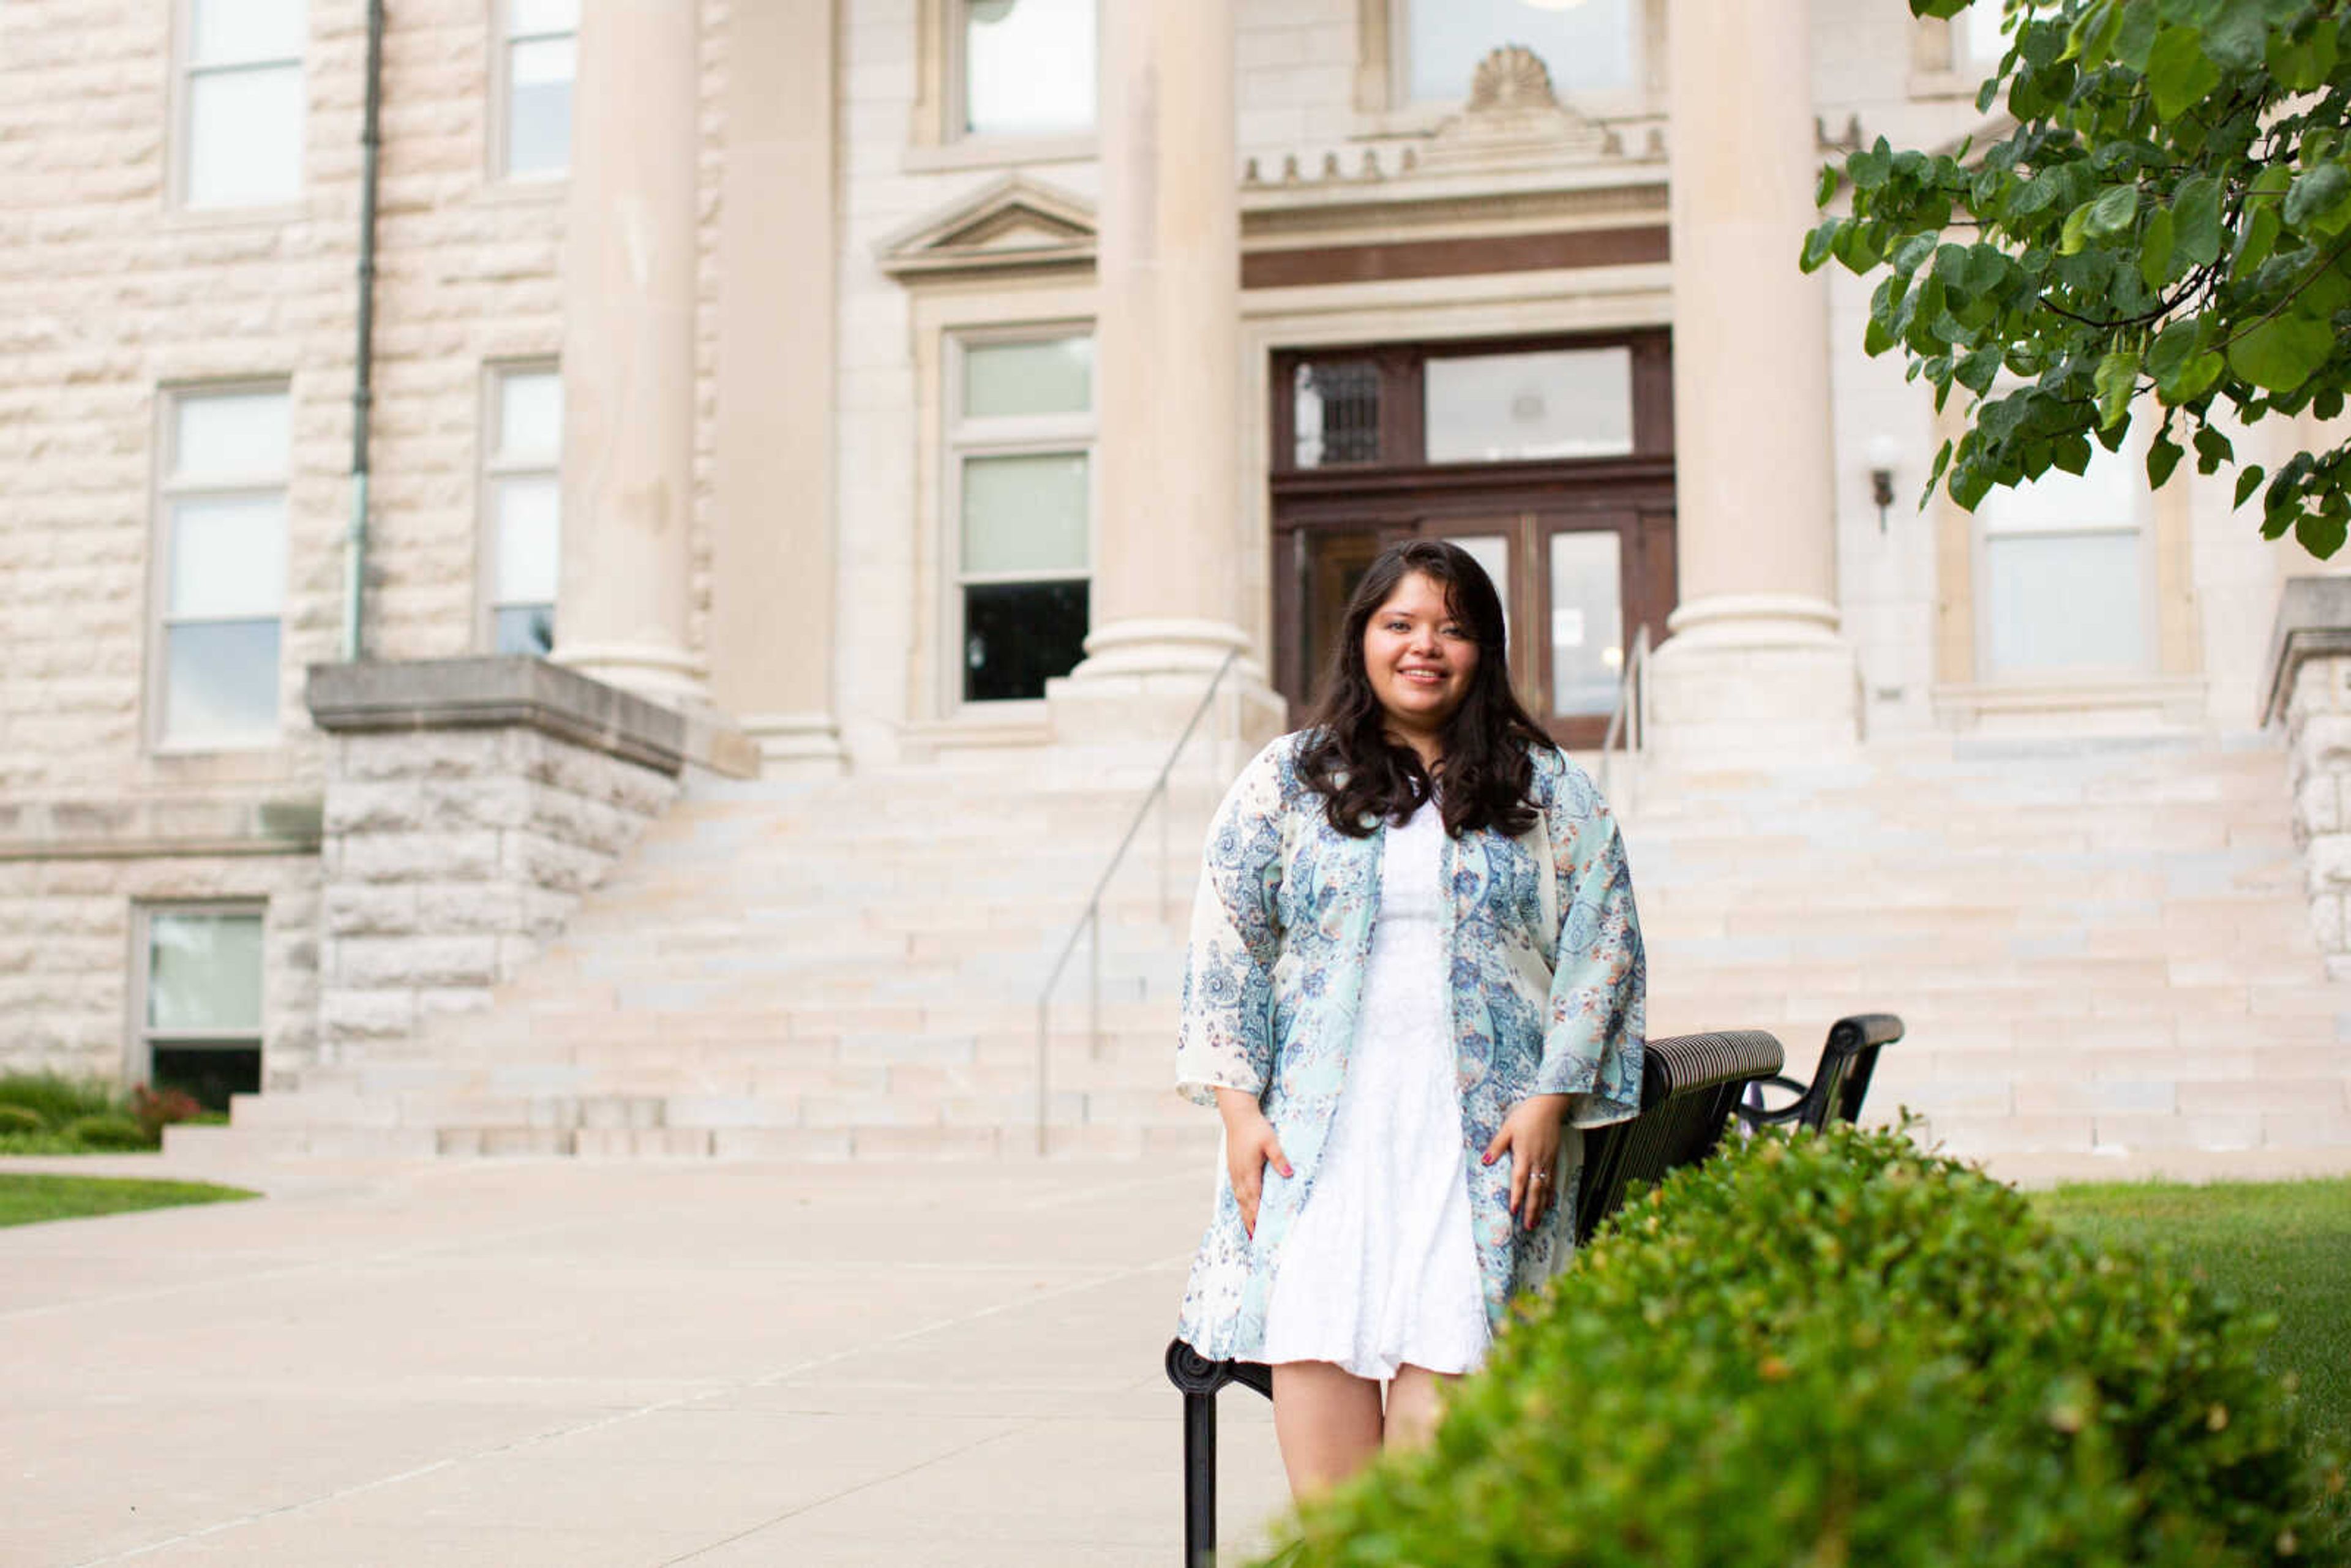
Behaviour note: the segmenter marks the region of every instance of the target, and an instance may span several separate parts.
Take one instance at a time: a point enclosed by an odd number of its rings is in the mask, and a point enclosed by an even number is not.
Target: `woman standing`
[[[1485,571],[1458,546],[1422,539],[1384,551],[1350,602],[1321,705],[1307,728],[1269,745],[1234,783],[1209,833],[1187,958],[1176,1076],[1188,1098],[1217,1106],[1225,1124],[1225,1170],[1183,1302],[1178,1335],[1207,1357],[1271,1364],[1276,1432],[1295,1496],[1350,1476],[1384,1446],[1419,1443],[1435,1428],[1440,1384],[1479,1365],[1510,1294],[1547,1279],[1572,1248],[1575,1159],[1561,1160],[1567,1130],[1625,1120],[1637,1111],[1643,1051],[1644,964],[1628,872],[1614,821],[1582,771],[1558,750],[1510,693],[1502,609]]]

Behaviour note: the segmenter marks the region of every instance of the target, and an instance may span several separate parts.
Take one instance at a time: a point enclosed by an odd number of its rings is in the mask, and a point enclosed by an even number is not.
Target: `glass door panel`
[[[1319,698],[1350,600],[1385,541],[1379,533],[1369,531],[1313,532],[1305,535],[1301,601],[1301,662],[1291,699],[1308,708]]]
[[[1549,538],[1550,669],[1549,715],[1556,718],[1607,716],[1614,706],[1623,669],[1625,638],[1622,589],[1622,538],[1614,528],[1553,532]]]

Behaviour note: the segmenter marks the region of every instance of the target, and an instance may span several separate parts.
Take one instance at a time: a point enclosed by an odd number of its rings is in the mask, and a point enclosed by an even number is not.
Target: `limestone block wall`
[[[522,725],[339,735],[326,794],[318,1016],[324,1059],[345,1062],[384,1042],[404,1040],[434,1014],[486,1009],[495,985],[514,976],[678,790],[674,774]]]

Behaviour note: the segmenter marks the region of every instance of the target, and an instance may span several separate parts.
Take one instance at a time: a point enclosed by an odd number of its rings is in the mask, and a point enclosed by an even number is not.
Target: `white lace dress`
[[[1319,1174],[1286,1243],[1267,1310],[1263,1361],[1331,1361],[1360,1377],[1388,1379],[1405,1363],[1440,1373],[1469,1372],[1482,1361],[1489,1337],[1471,1229],[1462,1116],[1457,1090],[1440,922],[1442,820],[1434,804],[1425,804],[1406,824],[1385,828],[1379,912],[1344,1083]]]

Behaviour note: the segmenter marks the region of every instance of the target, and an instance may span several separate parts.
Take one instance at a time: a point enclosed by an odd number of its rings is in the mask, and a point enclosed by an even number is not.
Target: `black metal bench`
[[[1844,1017],[1832,1025],[1811,1085],[1777,1074],[1753,1083],[1737,1113],[1750,1130],[1767,1125],[1791,1125],[1819,1133],[1831,1119],[1850,1123],[1856,1122],[1882,1047],[1902,1040],[1905,1027],[1896,1015],[1876,1013]],[[1767,1108],[1763,1094],[1766,1088],[1794,1092],[1795,1100],[1778,1108]]]
[[[1620,1207],[1630,1186],[1658,1180],[1670,1170],[1703,1160],[1720,1142],[1749,1083],[1773,1079],[1786,1063],[1780,1040],[1764,1030],[1671,1036],[1646,1042],[1639,1114],[1625,1122],[1583,1134],[1583,1164],[1573,1229],[1580,1246]],[[1208,1360],[1179,1339],[1170,1342],[1165,1358],[1166,1375],[1184,1397],[1186,1561],[1188,1568],[1208,1568],[1213,1556],[1216,1529],[1217,1392],[1237,1383],[1271,1398],[1271,1369],[1263,1364]]]

